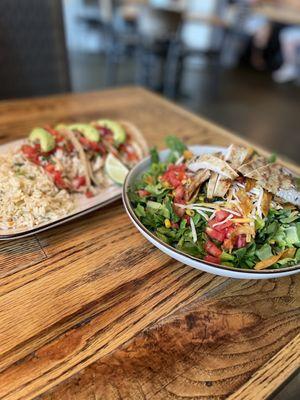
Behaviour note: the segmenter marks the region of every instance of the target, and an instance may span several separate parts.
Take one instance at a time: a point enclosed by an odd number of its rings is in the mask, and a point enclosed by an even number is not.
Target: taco
[[[89,191],[91,186],[90,176],[88,170],[88,163],[84,151],[77,141],[73,139],[71,135],[69,135],[67,130],[62,129],[58,130],[47,126],[43,128],[39,127],[33,129],[28,138],[28,142],[21,146],[20,152],[31,162],[41,167],[53,180],[56,186],[60,189],[64,189],[70,192],[78,192],[85,193]]]
[[[129,168],[131,168],[138,162],[148,154],[148,146],[144,138],[138,128],[131,123],[126,121],[115,121],[102,119],[91,123],[92,126],[97,129],[101,136],[102,142],[111,154],[119,158],[122,163]]]
[[[75,140],[81,148],[85,155],[87,162],[87,170],[91,181],[97,186],[106,186],[108,183],[105,176],[104,171],[104,162],[109,151],[103,142],[100,134],[96,128],[88,124],[78,123],[61,128],[68,132],[68,134],[75,143]]]
[[[126,167],[131,168],[148,153],[148,148],[147,144],[139,130],[134,125],[125,121],[99,120],[88,124],[73,124],[65,128],[73,138],[82,146],[88,162],[88,170],[91,181],[97,186],[105,186],[110,183],[105,170],[105,160],[110,153],[120,160]]]

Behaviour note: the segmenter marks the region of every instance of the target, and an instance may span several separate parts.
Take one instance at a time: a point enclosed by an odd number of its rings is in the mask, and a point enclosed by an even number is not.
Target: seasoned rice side
[[[28,228],[55,220],[66,215],[72,211],[74,207],[74,202],[71,196],[67,191],[58,189],[47,175],[42,168],[33,164],[28,161],[20,154],[12,154],[0,155],[0,230],[16,229],[21,228]]]

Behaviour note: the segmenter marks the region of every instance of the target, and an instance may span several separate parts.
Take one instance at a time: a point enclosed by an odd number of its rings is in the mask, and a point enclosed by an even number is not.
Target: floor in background
[[[295,161],[300,162],[299,152],[300,144],[300,120],[299,115],[300,93],[300,87],[293,84],[280,85],[273,83],[269,74],[256,72],[249,69],[240,69],[224,71],[217,77],[212,73],[210,68],[197,67],[193,66],[186,69],[183,80],[181,94],[176,101],[189,109],[259,144],[272,151],[280,153]],[[74,91],[83,91],[100,89],[105,87],[105,59],[101,55],[81,53],[72,53],[70,57],[71,73]],[[118,74],[117,85],[133,84],[134,80],[134,70],[132,61],[124,59]]]
[[[299,151],[300,147],[300,120],[299,116],[300,92],[300,87],[290,84],[281,86],[274,84],[268,74],[255,72],[248,69],[239,69],[232,71],[225,71],[217,78],[211,73],[210,68],[190,67],[185,74],[182,85],[182,94],[178,97],[177,102],[196,113],[206,117],[215,122],[273,151],[280,153],[293,160],[300,163]],[[101,89],[105,87],[105,61],[103,56],[93,54],[73,53],[70,57],[71,73],[74,91],[84,91]],[[299,400],[300,375],[298,375],[275,396],[273,400]],[[117,85],[133,84],[134,80],[134,70],[132,61],[124,60],[123,65],[119,72]]]

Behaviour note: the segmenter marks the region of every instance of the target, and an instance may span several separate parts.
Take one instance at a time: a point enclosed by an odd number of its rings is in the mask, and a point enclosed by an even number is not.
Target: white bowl
[[[176,260],[192,267],[209,273],[221,276],[240,279],[266,279],[282,277],[296,274],[300,272],[300,264],[290,267],[273,270],[263,270],[259,271],[229,267],[210,263],[192,256],[186,254],[163,242],[151,232],[143,225],[135,214],[128,196],[129,189],[140,175],[148,169],[151,163],[150,157],[148,157],[135,166],[129,173],[126,178],[123,188],[123,202],[127,213],[133,223],[136,227],[146,239],[159,249]],[[191,146],[190,149],[197,155],[219,151],[224,151],[224,148],[209,146]],[[160,159],[164,162],[169,152],[169,150],[160,151]]]

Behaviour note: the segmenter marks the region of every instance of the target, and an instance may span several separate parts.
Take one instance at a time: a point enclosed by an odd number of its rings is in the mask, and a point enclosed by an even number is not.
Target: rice
[[[74,202],[71,196],[67,191],[58,189],[42,168],[29,162],[20,154],[12,154],[0,155],[0,229],[3,230],[25,228],[31,228],[35,226],[55,220],[66,215],[72,211],[74,207]]]

